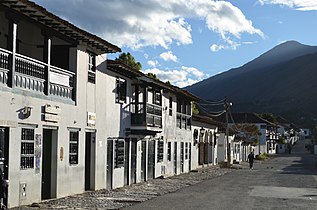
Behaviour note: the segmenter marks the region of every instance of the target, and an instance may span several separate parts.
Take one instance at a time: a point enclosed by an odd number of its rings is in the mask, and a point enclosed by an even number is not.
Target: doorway
[[[136,173],[137,157],[137,139],[132,139],[131,144],[131,183],[136,183]]]
[[[146,181],[146,141],[142,141],[141,146],[141,180]]]
[[[94,190],[95,186],[95,146],[96,136],[95,132],[86,132],[85,145],[85,190]]]
[[[189,171],[191,171],[192,160],[191,156],[192,154],[192,150],[191,143],[189,143]]]
[[[125,157],[124,166],[124,185],[129,185],[130,183],[130,172],[129,174],[130,170],[129,171],[130,167],[130,140],[131,139],[127,138],[125,140],[125,152],[124,159]]]
[[[9,167],[8,162],[9,164],[9,128],[0,127],[0,165],[1,173],[3,173],[3,178],[6,180],[8,180],[8,175]],[[3,201],[3,204],[7,206],[8,190],[7,188],[3,190],[6,196]]]
[[[149,142],[148,140],[148,167],[147,171],[148,175],[147,177],[148,179],[152,179],[155,178],[155,142],[154,140],[150,140]]]
[[[106,188],[108,189],[112,189],[113,175],[113,140],[109,139],[107,141],[107,162],[106,183]]]
[[[181,150],[180,159],[180,163],[181,173],[185,172],[184,171],[184,142],[181,142]]]
[[[42,170],[42,192],[41,194],[42,200],[47,199],[56,198],[57,184],[57,140],[58,134],[57,130],[49,129],[43,129],[43,149]]]
[[[174,142],[174,174],[177,174],[177,142]]]

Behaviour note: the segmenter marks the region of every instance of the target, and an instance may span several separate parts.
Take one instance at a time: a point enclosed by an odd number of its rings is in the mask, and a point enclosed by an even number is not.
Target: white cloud
[[[246,18],[239,8],[236,7],[229,2],[212,0],[165,0],[163,5],[161,0],[135,0],[131,1],[125,0],[117,1],[119,0],[92,0],[56,0],[52,1],[42,0],[34,0],[56,14],[81,27],[91,32],[96,34],[113,43],[122,47],[126,46],[135,49],[147,46],[160,46],[168,50],[172,43],[179,45],[187,45],[193,43],[190,25],[187,20],[196,19],[204,21],[208,29],[220,34],[223,39],[230,35],[239,38],[242,33],[255,34],[263,36],[262,31],[254,27],[251,21]]]
[[[225,47],[226,46],[222,45],[213,44],[210,48],[212,52],[217,52],[223,49],[225,49]]]
[[[194,76],[196,77],[194,78],[201,79],[206,75],[201,71],[200,71],[197,69],[193,67],[187,67],[183,66],[180,68],[184,71],[188,72],[188,73],[193,75]]]
[[[259,2],[261,5],[268,4],[275,4],[283,6],[287,6],[293,8],[294,8],[297,10],[308,11],[317,10],[317,1],[315,0],[259,0]]]
[[[191,85],[200,81],[205,78],[207,77],[204,73],[193,67],[187,67],[183,66],[179,69],[169,70],[164,70],[156,68],[148,69],[142,71],[146,74],[151,73],[156,74],[157,77],[164,82],[170,81],[172,84],[182,88],[186,86]]]
[[[217,52],[221,50],[226,49],[236,50],[241,44],[236,42],[236,41],[231,40],[229,37],[223,37],[225,38],[221,41],[225,44],[213,44],[210,48],[211,51],[213,52]],[[252,44],[249,42],[242,42],[242,44]]]
[[[161,58],[166,61],[170,61],[177,62],[177,58],[178,60],[177,56],[176,56],[171,52],[173,51],[168,51],[160,54],[160,58]]]
[[[157,60],[150,60],[146,62],[148,63],[147,64],[152,67],[155,67],[159,64]]]

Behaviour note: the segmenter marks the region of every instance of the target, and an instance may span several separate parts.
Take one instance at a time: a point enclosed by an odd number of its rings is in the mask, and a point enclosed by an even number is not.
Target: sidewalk
[[[213,166],[202,168],[192,172],[162,179],[158,178],[141,183],[135,184],[112,190],[104,190],[92,191],[76,195],[63,198],[50,200],[37,204],[15,208],[14,209],[30,210],[39,209],[119,209],[136,203],[145,201],[161,195],[173,192],[185,187],[196,184],[205,180],[214,178],[228,173],[236,169],[241,169],[246,168],[245,162],[241,164],[236,164],[231,168],[221,168],[218,166]]]

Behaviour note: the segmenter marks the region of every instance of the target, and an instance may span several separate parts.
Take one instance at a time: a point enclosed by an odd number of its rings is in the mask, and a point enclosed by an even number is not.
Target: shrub
[[[259,155],[257,155],[256,159],[259,160],[264,160],[269,158],[269,155],[267,153],[263,153]]]

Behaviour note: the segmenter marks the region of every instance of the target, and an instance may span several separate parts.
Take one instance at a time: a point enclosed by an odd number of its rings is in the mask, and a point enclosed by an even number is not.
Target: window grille
[[[124,148],[125,150],[124,145],[124,139],[117,139],[115,142],[115,167],[118,168],[119,168],[124,166]]]
[[[96,61],[95,55],[92,53],[88,52],[88,59],[89,57],[88,62],[88,82],[95,84],[96,68],[96,64],[95,59]]]
[[[69,163],[72,165],[76,165],[78,164],[78,160],[79,146],[78,147],[79,139],[79,131],[70,131],[69,142]]]
[[[168,147],[167,156],[167,160],[170,161],[171,161],[171,142],[168,142]]]
[[[116,103],[121,103],[126,102],[127,88],[127,84],[126,80],[118,78],[117,77],[116,84]]]
[[[21,169],[29,169],[34,168],[34,129],[30,128],[22,128],[21,137],[21,160],[20,165]]]
[[[169,116],[172,116],[172,104],[173,100],[171,96],[169,99]]]
[[[163,161],[164,149],[164,141],[163,140],[159,140],[158,143],[158,154],[157,152],[158,157],[156,158],[158,158],[158,162],[162,162]]]

